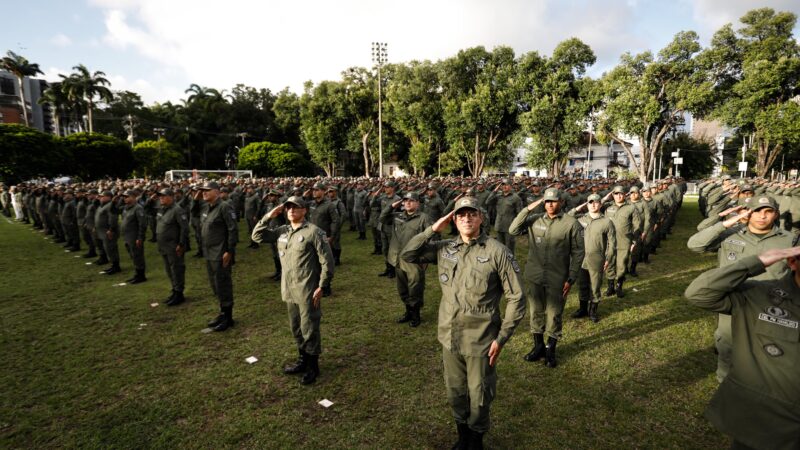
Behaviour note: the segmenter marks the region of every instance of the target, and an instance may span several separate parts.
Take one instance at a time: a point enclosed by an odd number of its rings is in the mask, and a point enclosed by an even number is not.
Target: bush
[[[0,124],[0,177],[4,182],[13,184],[39,176],[50,178],[60,174],[69,173],[71,166],[71,158],[61,145],[60,141],[53,136],[25,126],[16,124]]]
[[[277,144],[269,142],[255,142],[249,144],[240,151],[238,168],[244,170],[253,170],[256,176],[278,176],[309,175],[313,170],[313,166],[309,161],[288,144]]]
[[[163,178],[164,173],[168,170],[182,168],[184,160],[183,156],[179,149],[173,144],[163,139],[156,140],[148,140],[137,143],[134,147],[133,151],[133,155],[136,165],[134,175],[138,177],[159,178]]]
[[[106,177],[117,178],[127,178],[136,166],[132,151],[128,143],[115,137],[100,134],[76,133],[61,139],[64,148],[72,155],[74,164],[74,173],[86,180],[93,180]]]

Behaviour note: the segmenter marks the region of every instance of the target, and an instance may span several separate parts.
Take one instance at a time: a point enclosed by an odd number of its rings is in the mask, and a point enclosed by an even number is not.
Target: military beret
[[[410,191],[412,192],[408,192],[403,196],[403,200],[410,200],[419,202],[420,201],[419,194],[416,192]]]
[[[763,195],[756,197],[752,198],[750,202],[750,208],[754,211],[762,208],[767,207],[778,210],[778,205],[776,201],[770,196]]]
[[[282,204],[285,206],[288,204],[292,204],[298,206],[305,209],[306,205],[305,200],[300,196],[291,196]]]
[[[474,197],[467,196],[461,198],[456,202],[454,210],[455,213],[463,209],[470,209],[479,210],[479,204],[478,200]]]
[[[547,201],[559,201],[560,199],[560,194],[558,189],[554,188],[549,188],[547,189],[546,189],[543,196],[543,200],[546,202]]]

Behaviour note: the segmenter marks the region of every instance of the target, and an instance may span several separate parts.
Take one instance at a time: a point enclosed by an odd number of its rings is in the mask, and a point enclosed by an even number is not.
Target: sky
[[[371,42],[387,42],[389,63],[442,59],[455,55],[460,49],[481,45],[489,49],[499,45],[510,45],[518,55],[534,50],[549,55],[558,43],[573,36],[581,39],[594,49],[598,61],[588,72],[595,77],[614,67],[623,52],[659,51],[678,31],[695,30],[706,46],[716,30],[726,23],[735,23],[748,10],[766,6],[800,15],[800,1],[792,0],[339,0],[27,0],[0,0],[3,22],[0,28],[0,51],[12,50],[39,64],[47,80],[56,81],[78,63],[105,72],[113,91],[130,90],[139,93],[147,104],[181,100],[190,84],[229,90],[238,83],[277,92],[286,87],[301,94],[304,82],[338,79],[342,70],[354,66],[371,67]]]

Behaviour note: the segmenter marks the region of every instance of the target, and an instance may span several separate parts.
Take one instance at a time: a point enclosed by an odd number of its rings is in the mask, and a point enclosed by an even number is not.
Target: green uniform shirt
[[[509,228],[516,215],[526,207],[518,195],[512,192],[507,195],[493,192],[487,197],[487,204],[494,204],[496,209],[496,216],[494,229],[499,232],[510,232]]]
[[[158,249],[161,254],[174,253],[178,244],[184,249],[188,248],[189,234],[189,228],[188,217],[185,211],[174,204],[173,205],[161,207],[157,212],[156,217],[157,221],[156,223],[157,243]]]
[[[141,205],[135,203],[132,205],[126,205],[122,211],[122,217],[120,226],[123,238],[126,243],[131,244],[138,240],[144,241],[147,228],[147,221],[144,210]]]
[[[236,220],[236,214],[232,206],[220,198],[212,206],[209,202],[204,202],[201,214],[201,232],[203,252],[205,259],[210,260],[222,260],[223,254],[227,252],[235,255],[235,247],[238,241],[238,230]]]
[[[417,211],[413,214],[409,214],[404,211],[394,211],[390,204],[381,213],[379,220],[383,225],[383,230],[391,234],[389,247],[387,257],[388,262],[397,268],[400,258],[400,253],[411,238],[425,230],[432,223],[427,214]]]
[[[435,234],[430,226],[421,233],[413,237],[399,256],[408,263],[437,263],[442,296],[439,308],[438,329],[438,340],[448,351],[468,356],[487,356],[493,340],[504,346],[525,314],[525,304],[522,284],[519,275],[520,268],[516,260],[509,250],[497,241],[484,234],[466,244],[460,238],[435,241],[430,240]],[[504,294],[507,301],[504,317],[500,316],[500,301]]]
[[[584,239],[584,259],[581,267],[586,270],[601,270],[605,262],[608,262],[608,267],[614,267],[616,263],[616,234],[613,223],[611,220],[601,214],[597,218],[593,218],[587,213],[578,218],[578,222],[583,228],[582,232]]]
[[[578,278],[580,268],[584,258],[584,241],[582,233],[583,229],[574,217],[563,213],[551,218],[546,214],[539,214],[531,212],[525,207],[514,219],[509,228],[509,233],[515,236],[521,235],[527,228],[529,247],[525,272],[525,279],[530,282],[555,287],[560,287],[568,280],[575,282]]]
[[[331,248],[327,241],[325,232],[318,227],[306,221],[298,229],[293,229],[291,224],[283,225],[273,229],[269,228],[269,219],[265,216],[256,225],[251,236],[252,241],[259,242],[276,243],[281,264],[282,271],[281,282],[281,294],[284,302],[303,304],[308,303],[311,299],[315,290],[330,285],[334,272],[334,263]]]
[[[614,224],[617,235],[617,248],[629,248],[637,236],[637,232],[641,227],[642,220],[633,204],[627,202],[619,206],[612,202],[604,211],[605,216],[611,219]]]
[[[794,449],[800,448],[800,381],[797,364],[800,359],[800,291],[791,272],[776,280],[754,280],[753,277],[765,274],[765,267],[757,256],[749,256],[729,265],[706,272],[693,281],[686,290],[685,296],[693,304],[704,309],[732,316],[733,362],[731,370],[715,394],[706,412],[707,418],[721,431],[751,448]]]

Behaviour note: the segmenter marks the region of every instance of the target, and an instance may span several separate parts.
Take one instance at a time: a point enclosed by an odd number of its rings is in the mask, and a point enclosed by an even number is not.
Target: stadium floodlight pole
[[[378,175],[381,179],[383,175],[383,161],[382,138],[382,86],[381,69],[382,65],[386,63],[388,59],[387,48],[387,43],[373,42],[372,45],[372,61],[376,64],[377,68],[378,94],[378,126],[379,148],[379,168]]]

